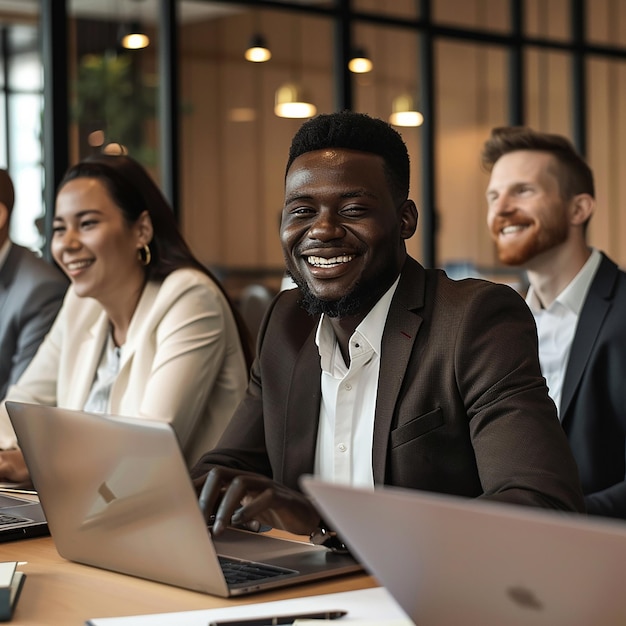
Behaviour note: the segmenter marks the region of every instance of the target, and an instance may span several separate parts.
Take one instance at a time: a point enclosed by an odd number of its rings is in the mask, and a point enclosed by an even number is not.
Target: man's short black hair
[[[380,119],[371,117],[366,114],[349,111],[344,111],[328,114],[320,114],[304,123],[296,133],[292,141],[286,168],[286,174],[297,157],[309,152],[331,148],[344,148],[379,155],[384,160],[386,173],[394,199],[399,204],[408,198],[410,175],[410,161],[406,146],[400,134],[386,122]]]

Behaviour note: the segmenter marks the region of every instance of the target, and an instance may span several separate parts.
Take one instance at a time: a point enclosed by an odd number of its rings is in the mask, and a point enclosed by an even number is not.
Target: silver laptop
[[[0,542],[4,542],[49,534],[46,520],[41,506],[38,502],[10,494],[10,489],[0,489]]]
[[[419,626],[456,626],[460,624],[479,624],[483,626],[587,626],[591,625],[616,626],[626,624],[626,595],[623,590],[626,577],[626,522],[505,504],[386,487],[368,491],[322,483],[310,477],[303,477],[301,485],[314,499],[327,522],[333,525],[353,552]]]
[[[335,554],[320,546],[229,528],[223,537],[213,540],[208,530],[174,432],[168,424],[151,420],[105,416],[36,405],[8,402],[6,406],[46,516],[51,534],[59,553],[68,560],[224,597],[245,594],[360,571],[362,567],[350,556]],[[254,562],[251,576],[245,561]]]

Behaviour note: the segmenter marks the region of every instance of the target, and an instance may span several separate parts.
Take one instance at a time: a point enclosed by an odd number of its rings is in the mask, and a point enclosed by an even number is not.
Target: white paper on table
[[[172,626],[207,626],[209,620],[247,618],[257,618],[323,611],[344,610],[348,612],[346,616],[328,623],[338,626],[353,622],[381,625],[387,623],[413,624],[395,601],[383,587],[366,589],[252,604],[203,610],[123,617],[89,619],[86,624],[90,626]]]

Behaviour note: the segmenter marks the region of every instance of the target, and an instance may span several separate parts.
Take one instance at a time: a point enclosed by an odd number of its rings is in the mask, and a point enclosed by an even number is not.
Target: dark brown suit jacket
[[[410,257],[405,265],[389,311],[383,337],[372,456],[375,483],[476,497],[483,495],[499,500],[570,510],[585,509],[576,467],[540,371],[534,320],[523,299],[511,288],[479,280],[452,281],[440,270],[426,270]],[[261,328],[248,391],[216,448],[204,456],[191,473],[200,476],[214,465],[224,465],[263,474],[296,489],[300,475],[313,472],[321,393],[320,360],[314,338],[318,319],[307,315],[298,304],[298,290],[278,294]]]

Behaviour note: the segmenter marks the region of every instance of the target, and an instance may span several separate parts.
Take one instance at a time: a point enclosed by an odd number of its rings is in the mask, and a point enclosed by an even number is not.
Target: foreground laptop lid
[[[312,496],[327,522],[336,529],[353,552],[419,626],[449,626],[467,624],[486,626],[544,625],[551,626],[626,625],[626,522],[532,508],[387,487],[374,490],[355,489],[323,483],[310,477],[301,479],[303,490]]]
[[[199,507],[195,491],[175,434],[169,424],[151,420],[108,416],[39,405],[6,402],[7,408],[48,521],[50,531],[58,551],[66,559],[219,596],[239,595],[360,570],[360,566],[352,558],[333,554],[320,547],[231,529],[213,543]],[[229,589],[218,561],[218,552],[222,555],[265,562],[296,571],[262,584],[249,583]]]
[[[157,426],[142,431],[139,440],[130,425],[125,428],[109,428],[108,422],[96,416],[88,420],[78,413],[7,401],[6,406],[47,518],[50,531],[58,551],[66,559],[102,568],[218,594],[226,594],[224,581],[207,581],[207,564],[216,561],[201,515],[186,515],[185,510],[196,497],[189,482],[181,479],[187,468],[179,466],[176,439],[160,436],[162,429]]]

